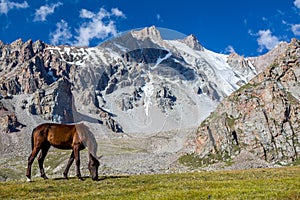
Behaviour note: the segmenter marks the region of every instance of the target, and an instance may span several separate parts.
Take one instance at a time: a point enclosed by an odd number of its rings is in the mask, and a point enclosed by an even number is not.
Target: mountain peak
[[[192,34],[188,36],[182,40],[180,40],[191,48],[195,50],[203,51],[204,49],[200,43],[199,41],[194,34]]]
[[[148,38],[154,41],[161,41],[162,39],[161,35],[157,28],[154,26],[150,26],[152,27],[147,27],[140,30],[134,31],[131,32],[132,36],[139,40],[144,40]]]
[[[258,72],[260,72],[264,70],[267,66],[271,64],[274,60],[276,58],[281,54],[285,52],[289,45],[287,42],[281,42],[268,52],[266,54],[256,57],[250,57],[249,59],[253,64]],[[291,43],[293,43],[293,41],[298,41],[296,40],[292,40]]]

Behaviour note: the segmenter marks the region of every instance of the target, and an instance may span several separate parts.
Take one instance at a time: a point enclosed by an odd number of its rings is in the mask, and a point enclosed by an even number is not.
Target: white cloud
[[[81,9],[79,16],[83,21],[79,27],[73,29],[75,33],[73,36],[71,33],[71,27],[69,27],[67,22],[63,20],[56,24],[56,31],[50,34],[50,39],[51,43],[55,45],[60,44],[70,44],[78,46],[89,46],[91,40],[98,39],[104,39],[111,35],[117,35],[117,29],[115,23],[115,19],[118,17],[126,18],[123,12],[116,8],[111,9],[111,12],[110,12],[103,8],[100,8],[99,12],[95,12],[95,13],[85,9]]]
[[[117,8],[112,8],[111,11],[112,15],[119,17],[121,17],[126,18],[125,14]]]
[[[94,13],[89,11],[85,9],[82,9],[80,12],[80,17],[83,18],[91,19],[96,15]]]
[[[291,26],[291,29],[294,35],[296,36],[300,36],[300,24],[295,24]]]
[[[256,34],[258,37],[257,41],[259,46],[259,47],[258,51],[261,52],[265,49],[269,50],[273,49],[276,45],[280,43],[278,37],[272,35],[272,33],[269,29],[267,30],[261,30]]]
[[[67,22],[63,20],[62,20],[56,24],[57,29],[56,30],[56,31],[50,34],[50,40],[51,44],[57,45],[60,44],[69,44],[72,37],[72,35],[69,27]]]
[[[113,35],[117,34],[117,29],[115,23],[115,21],[111,19],[113,16],[117,17],[121,17],[125,18],[125,16],[122,11],[121,11],[117,8],[115,8],[111,9],[111,12],[109,12],[103,8],[101,8],[98,13],[94,13],[85,9],[82,9],[80,13],[80,18],[89,19],[85,22],[77,29],[76,30],[78,34],[79,35],[75,36],[76,41],[74,44],[78,46],[88,46],[91,40],[96,39],[103,39],[109,36],[109,35]]]
[[[46,17],[49,15],[54,13],[55,8],[56,8],[63,5],[63,3],[59,2],[58,3],[49,5],[44,5],[42,6],[38,9],[36,9],[34,20],[35,21],[46,21]]]
[[[225,48],[225,53],[235,53],[235,48],[234,50],[233,46],[229,45]]]
[[[300,8],[300,0],[295,0],[294,3],[294,5],[298,8]]]
[[[15,9],[24,9],[29,7],[28,3],[27,2],[27,1],[22,2],[24,3],[18,3],[7,0],[1,0],[0,3],[0,14],[7,14],[10,10]]]

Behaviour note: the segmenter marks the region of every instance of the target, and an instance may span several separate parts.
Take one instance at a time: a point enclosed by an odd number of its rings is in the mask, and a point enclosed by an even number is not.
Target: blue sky
[[[233,0],[229,1],[219,0],[202,1],[190,0],[180,1],[172,0],[153,0],[149,1],[135,0],[44,0],[33,1],[23,0],[0,0],[0,40],[6,43],[10,43],[19,38],[26,42],[29,38],[35,41],[39,39],[48,43],[57,45],[64,44],[80,46],[96,46],[104,40],[118,33],[129,30],[153,25],[178,31],[187,35],[194,34],[205,48],[221,53],[228,53],[234,51],[241,55],[252,56],[263,54],[282,41],[290,42],[291,38],[300,38],[300,0]]]

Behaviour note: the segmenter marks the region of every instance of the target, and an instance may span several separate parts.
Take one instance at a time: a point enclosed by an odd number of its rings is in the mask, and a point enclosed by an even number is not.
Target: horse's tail
[[[31,135],[31,145],[33,151],[34,148],[34,135],[36,128],[34,128]]]

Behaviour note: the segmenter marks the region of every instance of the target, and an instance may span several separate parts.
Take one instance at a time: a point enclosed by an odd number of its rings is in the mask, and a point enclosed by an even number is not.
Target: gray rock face
[[[278,55],[283,54],[286,49],[288,45],[289,44],[285,42],[281,42],[281,43],[277,45],[274,49],[270,50],[269,52],[263,55],[256,57],[252,57],[248,58],[249,60],[253,65],[256,68],[257,72],[261,72],[275,60],[273,59],[276,59]]]
[[[47,45],[40,41],[34,43],[30,40],[24,43],[20,39],[10,45],[6,45],[2,44],[0,50],[1,59],[0,60],[0,74],[2,78],[0,82],[0,88],[1,90],[13,95],[25,93],[26,94],[31,94],[35,92],[44,86],[52,83],[63,74],[66,68],[64,63],[58,63],[55,55],[51,55],[50,52],[45,51]]]
[[[249,79],[247,80],[248,77],[251,78],[257,75],[257,73],[254,66],[250,61],[251,60],[246,59],[242,56],[239,55],[235,53],[231,53],[228,57],[227,63],[237,72],[236,75],[237,76],[241,78],[241,79],[237,84],[241,86],[247,83]],[[239,74],[246,74],[249,76],[243,79]],[[267,63],[266,66],[268,65]]]
[[[19,122],[14,112],[9,111],[6,107],[5,108],[2,102],[0,102],[0,132],[9,133],[17,131],[23,127],[24,126],[20,123]]]
[[[62,123],[66,123],[75,122],[73,110],[76,109],[72,92],[72,88],[75,82],[75,89],[80,88],[85,91],[87,84],[93,85],[88,79],[74,80],[77,78],[75,71],[78,70],[78,64],[84,61],[84,49],[71,48],[72,54],[60,51],[65,47],[52,47],[40,41],[33,42],[30,40],[24,43],[20,39],[11,44],[7,45],[0,43],[0,73],[1,77],[0,84],[0,93],[3,98],[12,98],[12,95],[29,94],[31,95],[30,101],[23,105],[24,109],[27,109],[31,114],[40,116],[42,119]],[[119,131],[122,129],[117,122],[110,117],[106,125],[110,128],[115,126],[119,129],[113,128]],[[81,103],[88,104],[91,94],[83,94]],[[85,69],[81,69],[79,74],[86,73]],[[92,102],[95,103],[95,98],[92,96]],[[94,112],[99,112],[96,107]],[[107,91],[113,90],[113,86]],[[99,121],[104,120],[99,117]]]
[[[28,108],[30,113],[34,115],[40,115],[43,119],[48,120],[59,123],[70,123],[74,122],[73,113],[73,103],[71,90],[71,86],[70,82],[66,79],[60,79],[48,87],[41,89],[35,93],[33,95],[32,99],[29,103]]]
[[[198,40],[195,35],[192,34],[183,39],[183,42],[193,49],[195,50],[202,51],[205,49],[203,47]]]
[[[283,55],[279,57],[265,70],[247,84],[222,101],[215,111],[204,121],[198,129],[198,134],[195,142],[196,146],[195,151],[200,157],[205,157],[212,154],[220,154],[224,160],[234,157],[243,150],[250,152],[266,161],[275,163],[279,162],[286,163],[291,162],[299,158],[300,148],[300,117],[299,113],[300,107],[300,96],[298,91],[300,90],[298,82],[300,75],[299,67],[300,65],[300,40],[293,40]]]

